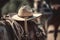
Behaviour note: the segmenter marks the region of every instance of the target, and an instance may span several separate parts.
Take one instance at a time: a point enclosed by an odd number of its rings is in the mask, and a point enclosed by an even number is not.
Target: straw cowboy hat
[[[18,10],[18,14],[17,14],[13,16],[12,15],[12,19],[20,21],[25,21],[25,19],[26,17],[26,20],[30,20],[40,16],[43,14],[37,14],[39,13],[34,14],[31,9],[31,8],[27,6],[23,6]]]

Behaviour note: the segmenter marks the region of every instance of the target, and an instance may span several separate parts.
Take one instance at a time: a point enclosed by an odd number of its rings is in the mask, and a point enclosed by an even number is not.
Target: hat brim
[[[25,18],[22,18],[17,15],[16,15],[12,16],[13,21],[14,20],[21,21],[25,21]],[[26,19],[27,21],[30,20],[34,19],[42,15],[40,12],[40,14],[36,13],[37,14],[32,14],[34,15],[30,18]]]

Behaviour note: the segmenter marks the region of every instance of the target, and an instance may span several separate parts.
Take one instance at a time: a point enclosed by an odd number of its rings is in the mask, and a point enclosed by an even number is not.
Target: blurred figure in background
[[[51,2],[49,2],[51,8],[53,12],[53,14],[51,18],[48,22],[48,26],[47,35],[47,40],[60,40],[60,0],[46,0]]]
[[[1,12],[2,10],[2,15],[6,15],[12,13],[17,13],[19,8],[23,5],[29,5],[30,3],[29,4],[27,0],[9,0],[9,2],[8,2],[2,7]]]

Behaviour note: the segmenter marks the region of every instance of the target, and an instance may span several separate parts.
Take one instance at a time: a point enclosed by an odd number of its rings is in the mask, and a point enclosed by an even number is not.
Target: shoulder
[[[0,27],[2,27],[6,29],[7,31],[11,29],[12,29],[11,26],[11,25],[8,21],[4,20],[0,20]],[[9,19],[9,21],[10,21],[10,20]]]
[[[0,26],[4,26],[5,24],[4,20],[0,20]]]
[[[12,29],[11,26],[9,26],[8,22],[6,20],[0,20],[0,37],[2,38],[0,40],[2,39],[3,40],[3,38],[6,38],[4,40],[8,40],[8,37],[10,39],[10,38],[13,39],[13,37],[14,35],[13,35],[14,34]],[[11,38],[12,37],[12,38]]]

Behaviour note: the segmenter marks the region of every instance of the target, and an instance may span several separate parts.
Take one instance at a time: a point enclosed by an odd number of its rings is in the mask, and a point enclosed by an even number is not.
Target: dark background
[[[1,8],[10,0],[0,0],[0,18],[2,16],[1,13]]]

